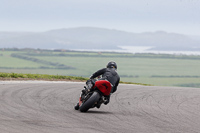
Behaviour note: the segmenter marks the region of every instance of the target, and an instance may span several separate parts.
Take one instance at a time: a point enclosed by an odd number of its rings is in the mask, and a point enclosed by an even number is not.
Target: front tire
[[[77,103],[74,108],[76,110],[80,109],[79,108],[79,103]]]
[[[95,102],[99,101],[100,97],[100,94],[99,93],[95,91],[94,93],[93,91],[93,93],[89,99],[81,105],[80,110],[82,112],[87,112],[95,103]]]

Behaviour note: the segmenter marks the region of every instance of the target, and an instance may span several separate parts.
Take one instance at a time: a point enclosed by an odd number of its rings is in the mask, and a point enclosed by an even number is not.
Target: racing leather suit
[[[101,80],[106,80],[110,82],[112,86],[111,94],[112,93],[114,93],[117,89],[118,83],[119,85],[120,78],[118,74],[119,73],[117,73],[115,68],[104,68],[102,69],[101,69],[94,73],[90,78],[91,79],[93,79],[101,75],[102,75],[102,78],[98,79]]]

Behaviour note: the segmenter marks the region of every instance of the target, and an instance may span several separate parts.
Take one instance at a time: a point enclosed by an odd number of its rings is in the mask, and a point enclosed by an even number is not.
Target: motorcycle
[[[76,110],[80,109],[79,110],[82,112],[87,112],[90,108],[94,108],[95,107],[100,108],[100,107],[102,103],[107,104],[110,97],[110,93],[112,88],[112,86],[110,82],[106,80],[100,80],[96,81],[90,80],[86,82],[86,86],[83,88],[85,88],[82,92],[79,99],[78,106],[75,107]]]

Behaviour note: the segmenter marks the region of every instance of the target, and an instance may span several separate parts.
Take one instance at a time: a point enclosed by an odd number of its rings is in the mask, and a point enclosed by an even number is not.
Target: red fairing
[[[105,80],[98,80],[100,81],[96,81],[94,87],[97,87],[104,95],[108,96],[110,94],[112,87],[109,81]]]
[[[82,103],[81,98],[80,96],[79,101],[79,105],[80,107]]]

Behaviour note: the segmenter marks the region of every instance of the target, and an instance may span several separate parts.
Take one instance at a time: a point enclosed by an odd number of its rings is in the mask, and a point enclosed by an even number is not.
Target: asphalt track
[[[85,113],[81,113],[73,109],[74,105],[78,99],[80,91],[85,83],[54,82],[17,82],[10,82],[0,81],[0,133],[83,133],[159,133],[200,133],[200,89],[194,88],[157,87],[153,86],[148,86],[126,85],[120,84],[117,92],[112,95],[111,101],[107,106],[102,105],[100,109],[92,109]]]

